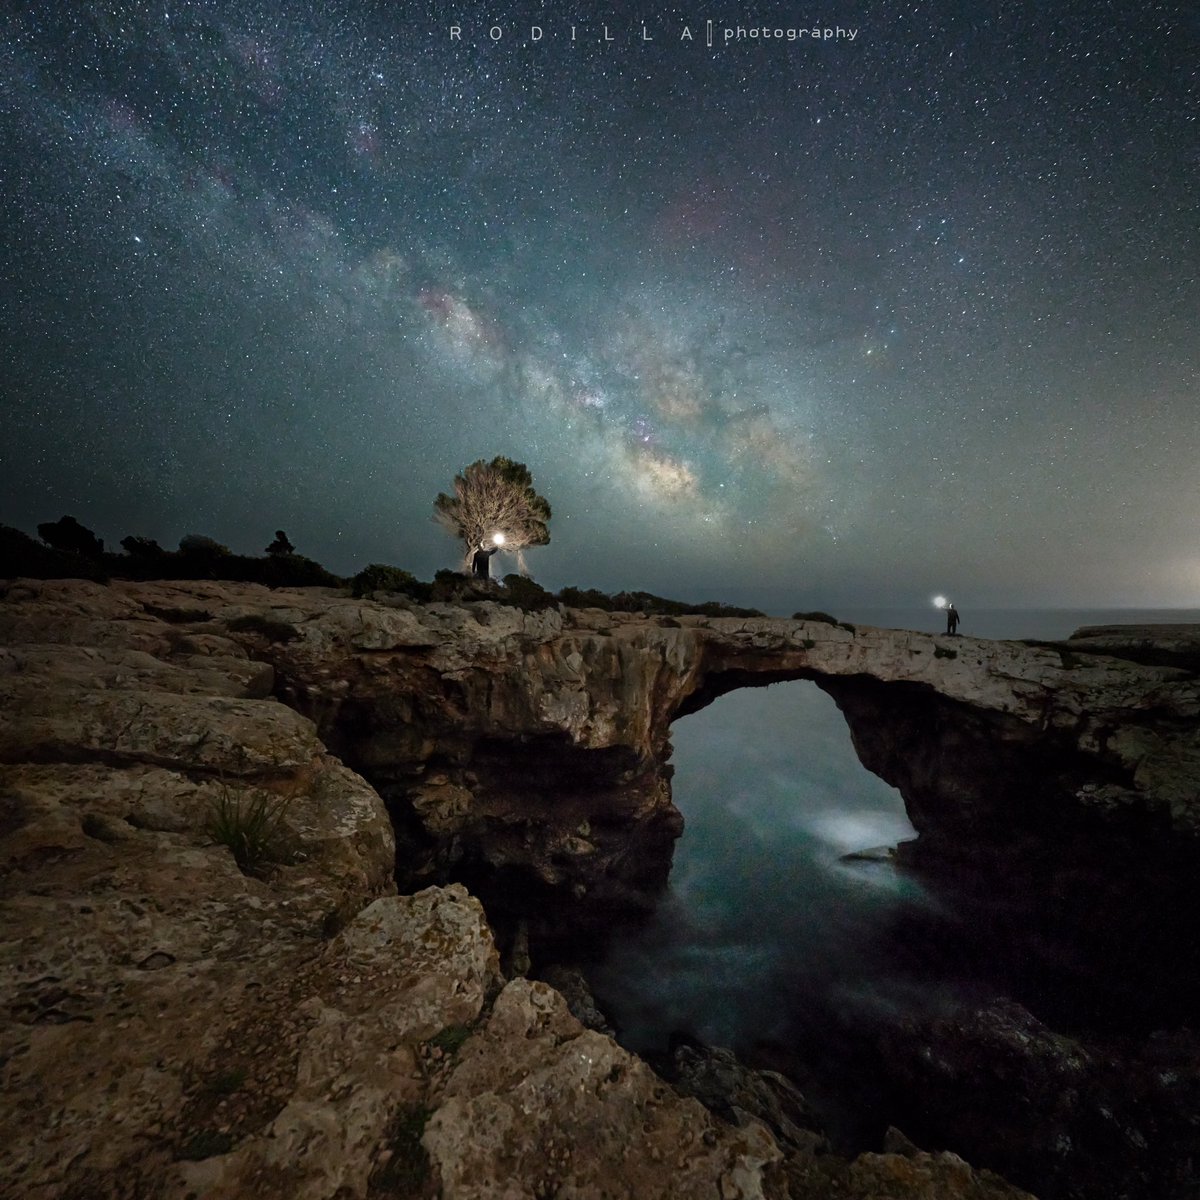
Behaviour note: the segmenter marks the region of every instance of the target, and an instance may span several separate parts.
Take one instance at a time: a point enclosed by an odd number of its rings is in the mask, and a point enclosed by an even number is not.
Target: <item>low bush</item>
[[[103,582],[108,578],[103,561],[76,553],[43,545],[22,531],[6,525],[0,525],[0,578],[13,578],[22,577],[44,579],[75,578]]]
[[[538,611],[556,606],[557,600],[555,596],[542,587],[529,577],[516,574],[509,574],[503,578],[503,593],[496,598],[501,603],[527,611]]]
[[[607,611],[644,612],[650,615],[677,617],[685,615],[703,615],[713,617],[761,617],[766,615],[757,609],[733,606],[713,601],[702,602],[698,604],[664,598],[645,591],[621,592],[611,596],[597,590],[568,587],[558,592],[558,601],[570,608],[594,607]]]
[[[356,574],[349,582],[353,595],[360,598],[374,592],[385,592],[400,593],[422,602],[428,601],[432,596],[434,586],[418,579],[408,571],[384,564],[373,563]]]

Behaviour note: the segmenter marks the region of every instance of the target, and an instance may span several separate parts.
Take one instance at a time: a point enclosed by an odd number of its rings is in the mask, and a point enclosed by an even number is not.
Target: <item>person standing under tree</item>
[[[485,541],[475,552],[472,558],[472,573],[475,578],[490,579],[490,559],[497,551],[499,547],[495,544],[489,545]]]
[[[947,607],[946,611],[947,627],[947,634],[952,635],[956,634],[960,619],[960,614],[952,602]]]

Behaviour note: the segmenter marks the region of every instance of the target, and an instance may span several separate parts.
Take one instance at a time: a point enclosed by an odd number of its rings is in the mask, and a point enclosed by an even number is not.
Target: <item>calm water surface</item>
[[[934,904],[917,883],[885,862],[845,862],[842,855],[914,836],[898,793],[860,766],[844,720],[831,699],[810,682],[795,682],[733,692],[673,726],[674,798],[687,823],[676,850],[669,890],[651,923],[622,941],[589,974],[596,994],[622,1025],[622,1041],[643,1053],[663,1047],[671,1031],[685,1031],[711,1043],[744,1049],[766,1041],[795,1039],[797,1011],[866,1015],[882,1006],[894,1012],[929,1003],[933,992],[952,998],[987,981],[959,979],[942,964],[942,978],[906,968],[889,947],[890,934],[906,907]],[[1021,611],[963,613],[962,633],[969,636],[1061,638],[1088,624],[1200,622],[1200,611]],[[857,623],[941,631],[939,615],[931,610],[846,610],[837,615]]]

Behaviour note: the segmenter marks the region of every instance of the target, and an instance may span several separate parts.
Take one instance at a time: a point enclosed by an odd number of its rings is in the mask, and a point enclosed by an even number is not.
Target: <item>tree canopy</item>
[[[548,524],[552,514],[550,504],[534,490],[532,477],[526,465],[498,455],[490,461],[477,460],[455,476],[452,495],[440,492],[434,504],[436,520],[452,535],[462,540],[466,559],[481,546],[493,544],[496,535],[503,535],[503,550],[519,552],[527,547],[545,545],[550,539]]]

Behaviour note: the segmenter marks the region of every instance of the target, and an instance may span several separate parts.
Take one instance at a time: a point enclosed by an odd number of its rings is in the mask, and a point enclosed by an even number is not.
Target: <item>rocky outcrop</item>
[[[1089,1197],[1188,1197],[1196,1194],[1195,1164],[1200,1158],[1200,1038],[1185,1030],[1158,1034],[1135,1048],[1090,1046],[1051,1030],[1021,1006],[1004,999],[924,1021],[911,1020],[884,1039],[884,1053],[892,1074],[907,1095],[923,1097],[909,1112],[907,1131],[921,1139],[933,1132],[973,1158],[980,1156],[997,1169],[1018,1178],[1036,1179],[1047,1195]]]
[[[674,1090],[603,1034],[583,1028],[546,983],[504,979],[483,908],[460,884],[395,895],[395,847],[388,809],[369,781],[331,752],[333,741],[392,788],[391,815],[418,827],[406,846],[426,845],[426,864],[494,852],[469,846],[469,835],[545,815],[549,831],[497,843],[530,871],[558,869],[570,884],[589,881],[544,856],[556,846],[569,863],[605,854],[619,867],[617,820],[654,825],[665,793],[639,775],[652,727],[620,706],[676,679],[673,667],[614,635],[610,670],[629,664],[637,685],[619,702],[610,692],[593,719],[575,698],[580,672],[568,662],[556,685],[554,616],[543,629],[515,612],[391,609],[326,593],[287,593],[227,584],[101,586],[75,582],[5,584],[0,619],[0,1088],[0,1190],[34,1200],[301,1198],[590,1196],[785,1200],[828,1194],[830,1179],[844,1196],[1020,1198],[1023,1194],[947,1155],[869,1155],[853,1162],[781,1147],[757,1118],[734,1126]],[[555,796],[504,759],[503,746],[537,741],[596,765],[576,783],[580,809],[563,820]],[[608,833],[583,827],[597,796],[614,798]],[[519,675],[543,658],[549,683]],[[633,799],[619,800],[620,779],[633,784]]]
[[[557,925],[604,926],[616,909],[646,905],[664,882],[681,821],[669,793],[669,723],[732,688],[805,677],[830,692],[843,710],[864,763],[900,789],[923,845],[962,854],[1031,839],[1045,843],[1069,827],[1118,828],[1123,839],[1159,838],[1193,859],[1200,844],[1200,683],[1188,665],[1138,662],[1103,652],[1095,640],[1046,646],[772,619],[657,618],[555,608],[532,613],[494,603],[417,605],[399,596],[360,601],[326,589],[275,590],[224,582],[86,584],[79,581],[22,581],[6,586],[3,640],[27,656],[52,655],[55,670],[102,668],[114,679],[146,669],[163,699],[153,729],[136,717],[136,700],[118,686],[78,709],[75,727],[43,727],[33,696],[0,759],[34,743],[34,755],[58,755],[53,738],[104,752],[111,763],[172,761],[171,688],[241,688],[208,698],[215,730],[205,744],[210,775],[238,739],[239,706],[269,693],[312,721],[324,746],[370,782],[384,799],[399,840],[398,876],[411,886],[459,877],[484,898],[494,919],[527,918],[534,941],[551,935],[545,914]],[[244,773],[267,770],[265,751],[246,732]],[[115,745],[101,747],[94,730],[123,729]]]

